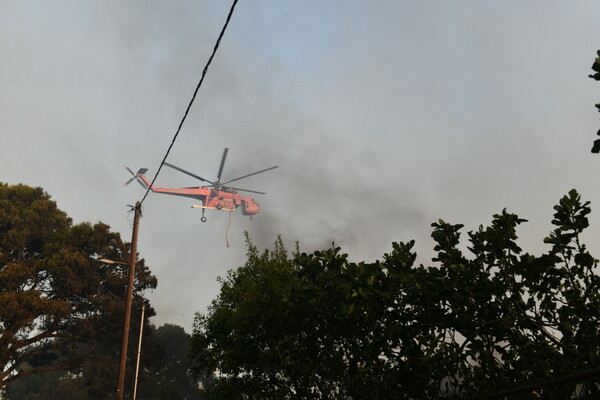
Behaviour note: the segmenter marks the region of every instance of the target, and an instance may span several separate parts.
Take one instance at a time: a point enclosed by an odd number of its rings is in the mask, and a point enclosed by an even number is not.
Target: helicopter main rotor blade
[[[225,184],[239,180],[258,174],[274,169],[278,168],[278,166],[272,166],[274,167],[267,168],[256,172],[239,177],[228,181],[223,183],[224,184]]]
[[[253,193],[260,194],[267,194],[264,192],[257,191],[245,189],[234,187],[227,186],[227,188],[236,190],[237,191],[241,191]]]
[[[212,182],[199,176],[192,173],[169,163],[165,162],[164,165],[165,165],[181,172],[188,175],[205,182],[212,183]]]
[[[228,151],[228,148],[225,148],[223,154],[221,162],[219,169],[217,178],[217,182],[220,182],[221,177],[224,166]]]

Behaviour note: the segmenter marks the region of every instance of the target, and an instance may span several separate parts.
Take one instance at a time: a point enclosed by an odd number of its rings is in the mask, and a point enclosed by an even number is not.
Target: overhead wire
[[[190,110],[193,103],[206,75],[208,69],[214,57],[229,23],[238,0],[233,0],[233,2],[224,25],[218,37],[210,57],[209,57],[208,61],[203,70],[202,75],[197,85],[190,101],[180,122],[175,134],[159,167],[156,173],[139,204],[141,205],[147,197],[157,178],[178,136]]]

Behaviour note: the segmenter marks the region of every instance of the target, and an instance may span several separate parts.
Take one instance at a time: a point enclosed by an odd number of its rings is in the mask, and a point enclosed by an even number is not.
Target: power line
[[[219,35],[210,57],[206,65],[203,70],[201,78],[186,109],[182,119],[162,161],[155,175],[140,202],[140,207],[149,193],[151,187],[153,187],[154,183],[158,176],[171,150],[186,119],[190,109],[203,82],[209,67],[214,57],[229,23],[238,0],[233,0],[233,2],[225,23]]]

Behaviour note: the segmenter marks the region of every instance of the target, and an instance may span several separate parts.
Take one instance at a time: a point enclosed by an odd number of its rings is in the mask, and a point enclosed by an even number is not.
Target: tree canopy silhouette
[[[190,337],[181,326],[166,324],[157,328],[152,325],[145,328],[141,355],[139,380],[137,390],[137,398],[145,400],[200,400],[196,384],[187,372],[188,366],[187,354],[189,349]],[[56,399],[81,400],[114,399],[116,381],[114,377],[97,367],[86,367],[73,371],[55,371],[27,376],[11,383],[7,386],[6,399],[11,400],[52,400]],[[126,391],[130,399],[134,382],[134,361],[130,370],[131,374],[126,380]],[[111,364],[104,365],[114,369],[117,362],[116,358]]]
[[[592,66],[592,70],[594,71],[594,74],[588,76],[596,81],[600,81],[600,50],[598,50],[597,53],[598,57],[595,60]],[[600,139],[596,139],[598,140],[595,140],[592,148],[592,152],[595,153],[599,153],[600,151]],[[594,106],[598,109],[599,113],[600,111],[600,103],[599,103]],[[597,134],[600,135],[600,129]]]
[[[122,241],[118,233],[111,232],[107,224],[74,223],[41,188],[0,183],[0,387],[16,379],[33,373],[72,368],[87,364],[101,354],[97,347],[110,343],[119,344],[127,274],[119,264],[107,264],[97,261],[102,258],[127,261],[130,245]],[[139,260],[136,276],[135,304],[149,303],[141,296],[144,290],[156,287],[156,279],[145,265],[143,260]],[[149,315],[153,315],[153,310],[149,307]]]
[[[550,249],[539,257],[522,251],[517,242],[517,226],[527,221],[505,210],[494,216],[490,225],[468,233],[467,255],[460,244],[462,225],[438,221],[432,225],[436,253],[431,266],[415,265],[414,241],[394,243],[391,252],[375,263],[351,262],[337,247],[309,254],[297,251],[289,256],[279,239],[272,250],[261,253],[248,241],[247,263],[221,280],[221,291],[205,314],[197,314],[192,339],[193,372],[201,379],[203,395],[209,399],[462,399],[486,395],[535,382],[549,382],[540,386],[547,399],[599,398],[598,375],[581,374],[585,379],[566,379],[558,386],[555,379],[596,368],[600,362],[600,284],[596,261],[580,238],[588,224],[589,204],[573,189],[555,206],[554,229],[544,240]],[[532,399],[534,395],[530,389],[511,398]]]

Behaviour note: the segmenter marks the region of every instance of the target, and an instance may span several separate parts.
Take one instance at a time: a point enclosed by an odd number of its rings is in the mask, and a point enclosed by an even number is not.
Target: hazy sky
[[[228,213],[209,212],[203,225],[194,200],[153,194],[145,200],[138,249],[160,282],[149,296],[157,312],[156,323],[176,323],[190,330],[194,312],[203,311],[220,290],[216,278],[244,263],[243,231],[247,229],[258,247],[269,246],[280,233],[290,248],[297,240],[306,252],[329,246],[333,240],[354,260],[375,260],[391,249],[391,242],[416,239],[421,263],[428,263],[432,253],[431,222],[441,219],[465,225],[464,233],[488,222],[505,207],[530,221],[519,230],[523,249],[539,253],[545,249],[541,239],[551,230],[552,206],[573,187],[592,203],[591,228],[587,237],[593,253],[600,258],[600,157],[589,152],[600,123],[594,104],[600,102],[600,85],[587,77],[600,44],[599,1],[404,1],[240,0],[219,50],[168,161],[209,179],[215,179],[223,148],[231,148],[223,176],[228,179],[278,164],[281,168],[238,182],[239,186],[269,193],[255,196],[263,209],[253,222],[239,213],[233,214],[230,249],[224,245]],[[146,167],[153,177],[177,128],[232,3],[228,1],[140,1],[44,1],[0,0],[0,181],[43,187],[76,222],[104,221],[130,241],[132,216],[126,206],[140,200],[144,192],[139,185],[121,186],[129,177],[123,166]],[[157,181],[158,186],[193,186],[200,182],[165,167]]]

